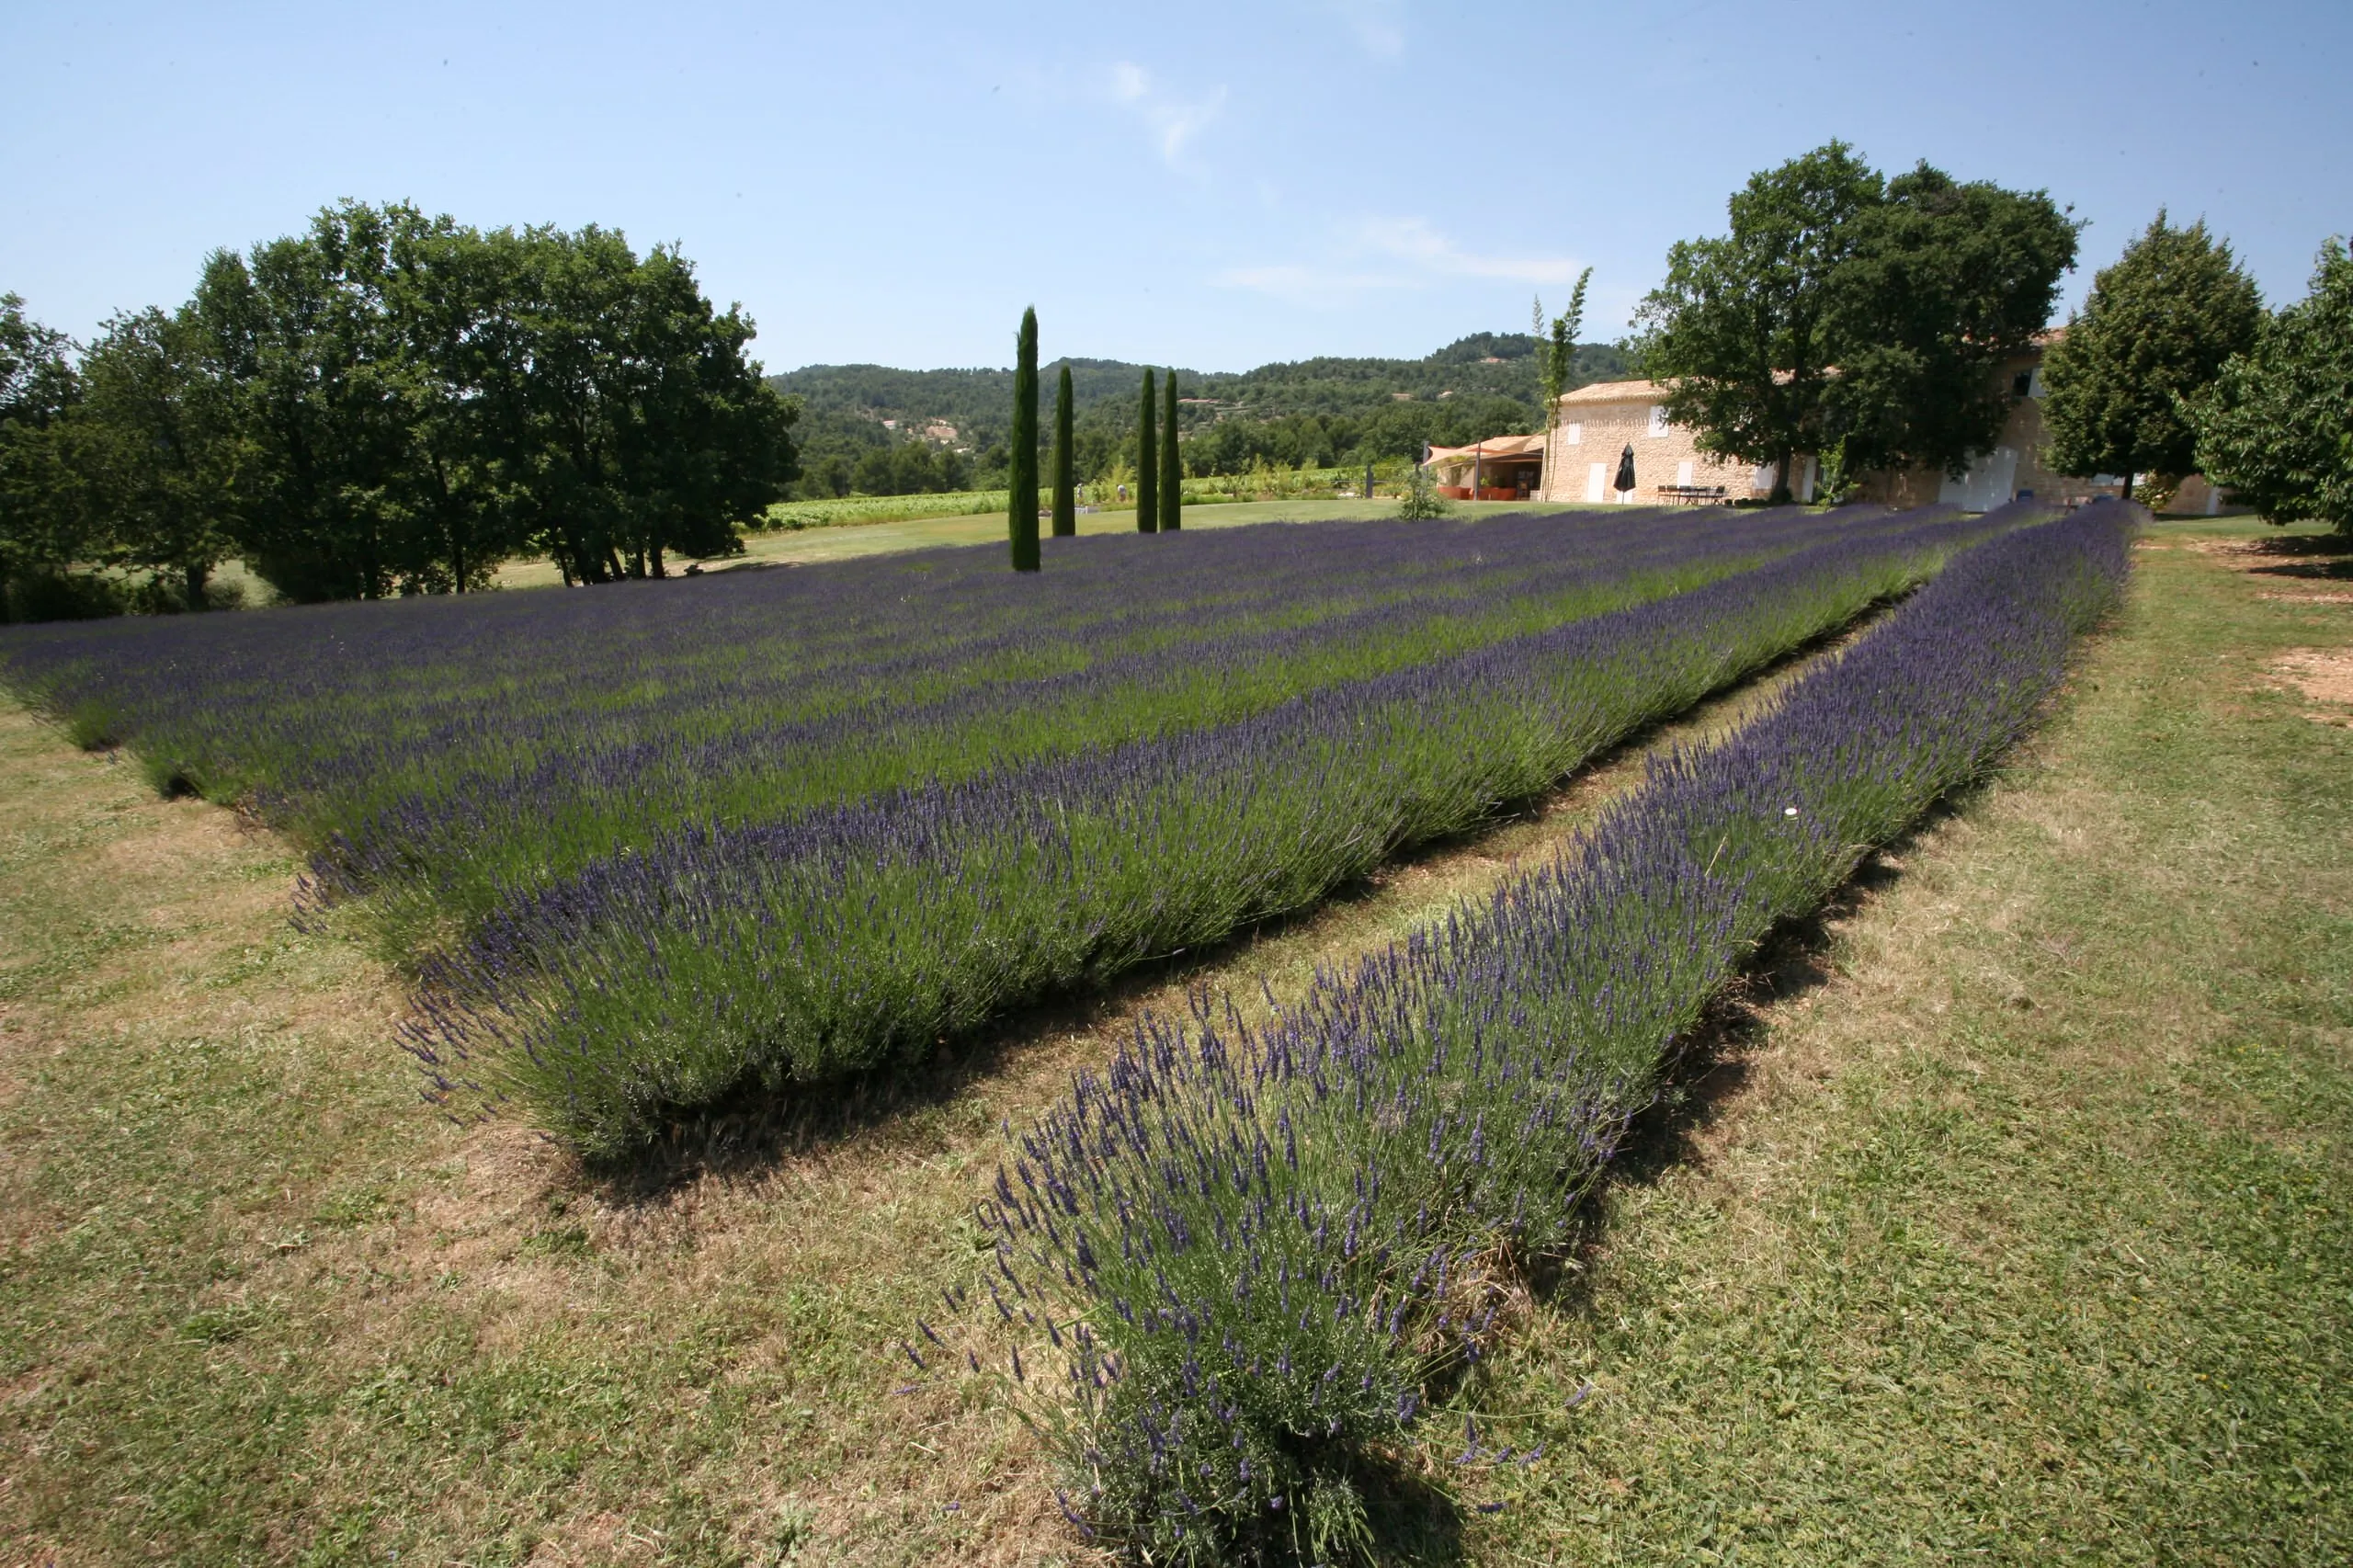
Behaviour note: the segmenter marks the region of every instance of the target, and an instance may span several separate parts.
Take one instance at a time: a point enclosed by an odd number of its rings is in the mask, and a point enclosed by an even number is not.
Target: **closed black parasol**
[[[1636,488],[1633,449],[1629,442],[1623,449],[1613,488],[1620,494],[1631,492]]]

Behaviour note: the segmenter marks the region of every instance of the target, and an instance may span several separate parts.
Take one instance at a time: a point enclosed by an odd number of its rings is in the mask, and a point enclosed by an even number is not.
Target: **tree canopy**
[[[1726,235],[1678,243],[1669,252],[1666,278],[1638,310],[1636,356],[1643,373],[1668,385],[1668,416],[1699,431],[1701,448],[1745,461],[1775,464],[1777,499],[1786,499],[1795,454],[1822,451],[1847,469],[1925,465],[1957,474],[1996,440],[2008,404],[1994,373],[2004,359],[2025,350],[2051,314],[2060,277],[2074,264],[2078,226],[2040,192],[2013,192],[1985,182],[1961,183],[1926,163],[1891,180],[1871,168],[1845,142],[1834,142],[1753,177],[1729,199]]]
[[[2252,348],[2265,315],[2257,288],[2235,262],[2228,244],[2210,236],[2201,220],[2185,228],[2171,227],[2163,210],[2114,264],[2099,272],[2085,304],[2043,361],[2050,462],[2060,472],[2076,475],[2147,473],[2177,478],[2194,470],[2197,435],[2190,404],[2212,384],[2229,358]]]
[[[745,355],[753,325],[739,311],[715,312],[682,256],[661,246],[641,258],[618,233],[597,228],[478,232],[404,206],[344,205],[321,213],[308,233],[210,259],[196,301],[228,377],[239,386],[257,454],[246,533],[256,567],[292,597],[338,597],[472,587],[504,557],[536,548],[581,583],[664,573],[664,553],[722,554],[796,473],[791,410]]]
[[[20,295],[0,294],[0,586],[28,574],[56,569],[86,552],[87,512],[78,493],[79,467],[66,459],[61,427],[80,399],[81,390],[67,335],[27,317]]]
[[[2194,406],[2195,462],[2211,482],[2231,488],[2273,523],[2307,519],[2325,521],[2340,532],[2353,533],[2353,259],[2341,241],[2332,241],[2320,253],[2308,296],[2260,324],[2252,347],[2225,362],[2209,395]]]
[[[71,456],[81,471],[80,504],[93,513],[85,539],[104,537],[107,559],[174,579],[185,608],[202,610],[212,569],[236,548],[238,481],[245,449],[240,437],[233,390],[210,373],[199,328],[189,312],[169,313],[153,308],[110,319],[81,366],[82,396],[72,423]]]
[[[664,574],[664,554],[724,555],[797,473],[793,409],[745,353],[754,327],[739,310],[715,311],[684,257],[664,246],[641,256],[608,229],[479,231],[404,205],[342,204],[323,210],[303,233],[209,257],[188,304],[114,317],[75,368],[63,337],[28,322],[13,295],[0,310],[0,574],[12,577],[78,562],[141,566],[173,579],[184,602],[200,608],[212,565],[233,552],[291,599],[357,597],[478,587],[501,559],[529,551],[551,555],[572,582]]]

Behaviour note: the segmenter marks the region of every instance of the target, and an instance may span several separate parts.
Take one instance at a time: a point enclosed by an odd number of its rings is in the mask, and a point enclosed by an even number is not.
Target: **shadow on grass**
[[[2285,534],[2249,540],[2245,551],[2265,560],[2267,563],[2248,568],[2250,574],[2332,582],[2353,582],[2353,537],[2330,532],[2326,534]]]

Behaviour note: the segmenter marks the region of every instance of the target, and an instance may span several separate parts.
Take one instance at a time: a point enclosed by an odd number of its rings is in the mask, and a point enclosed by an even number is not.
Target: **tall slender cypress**
[[[1051,474],[1051,533],[1056,537],[1072,537],[1076,533],[1075,519],[1073,378],[1067,361],[1060,367],[1054,420],[1054,446]]]
[[[1181,528],[1181,500],[1182,471],[1178,442],[1177,384],[1173,366],[1166,373],[1165,384],[1165,414],[1161,449],[1159,531],[1176,531]]]
[[[1040,566],[1039,526],[1037,324],[1034,308],[1026,309],[1018,334],[1010,450],[1008,520],[1012,564],[1016,571],[1038,571]]]
[[[1155,431],[1155,388],[1154,372],[1148,367],[1143,372],[1138,426],[1138,447],[1136,465],[1137,531],[1150,534],[1158,530],[1158,513],[1156,501],[1159,461]]]

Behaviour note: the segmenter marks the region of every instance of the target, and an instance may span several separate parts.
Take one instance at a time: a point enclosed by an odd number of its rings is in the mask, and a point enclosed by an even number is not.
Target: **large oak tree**
[[[1925,464],[1956,475],[1996,441],[2008,402],[1995,375],[2002,360],[2025,349],[2051,314],[2060,277],[2073,265],[2078,226],[2044,194],[1959,181],[1926,164],[1890,181],[1836,141],[1751,178],[1729,201],[1727,234],[1677,244],[1669,254],[1666,278],[1639,309],[1637,351],[1644,373],[1667,384],[1667,416],[1697,430],[1702,449],[1775,467],[1775,500],[1789,500],[1793,459],[1801,452],[1822,452],[1846,470]]]

